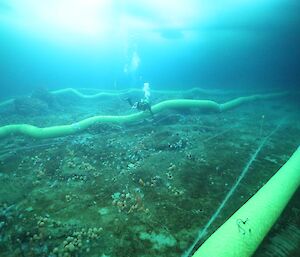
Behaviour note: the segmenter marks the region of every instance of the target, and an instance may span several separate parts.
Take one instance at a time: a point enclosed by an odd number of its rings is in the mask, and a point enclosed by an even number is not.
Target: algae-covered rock
[[[38,99],[29,97],[22,97],[14,100],[14,110],[17,114],[26,116],[46,114],[49,110],[47,103],[44,102]]]

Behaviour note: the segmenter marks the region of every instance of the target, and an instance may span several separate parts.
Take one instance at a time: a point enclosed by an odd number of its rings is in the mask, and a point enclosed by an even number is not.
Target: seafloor
[[[263,139],[279,126],[278,130],[272,135],[264,146],[235,192],[217,218],[208,229],[206,238],[257,191],[289,158],[299,145],[300,135],[299,103],[287,97],[248,103],[228,112],[216,114],[200,113],[196,110],[164,112],[140,122],[124,125],[98,124],[79,134],[59,138],[39,140],[20,136],[0,138],[0,256],[10,257],[56,256],[113,257],[180,256],[192,243],[218,207]],[[133,112],[124,100],[124,96],[83,100],[71,94],[53,96],[50,104],[37,104],[36,109],[25,110],[20,107],[16,109],[16,104],[1,108],[0,125],[16,123],[27,123],[43,127],[52,125],[67,124],[98,114],[120,115]],[[255,257],[269,256],[284,257],[300,256],[300,194],[298,190],[279,220],[256,253]],[[171,95],[159,94],[152,96],[152,102],[156,103],[165,99],[183,98],[208,99],[224,102],[244,93],[211,95],[198,93],[180,93]],[[131,95],[137,99],[140,95]]]

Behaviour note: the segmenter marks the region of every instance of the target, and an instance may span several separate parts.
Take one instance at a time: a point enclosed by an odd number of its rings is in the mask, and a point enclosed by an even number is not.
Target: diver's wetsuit
[[[132,104],[132,100],[129,98],[126,99],[132,108],[135,108],[140,111],[146,111],[148,110],[151,114],[152,116],[153,114],[150,103],[146,100],[141,99],[143,100],[133,103]]]

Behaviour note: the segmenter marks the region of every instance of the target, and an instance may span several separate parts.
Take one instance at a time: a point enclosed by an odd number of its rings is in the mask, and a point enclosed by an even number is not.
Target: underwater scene
[[[179,0],[169,1],[147,0],[57,0],[53,1],[23,0],[2,0],[0,4],[0,251],[0,257],[191,257],[300,257],[300,91],[299,86],[300,34],[296,33],[300,24],[300,2],[292,0],[239,1]]]

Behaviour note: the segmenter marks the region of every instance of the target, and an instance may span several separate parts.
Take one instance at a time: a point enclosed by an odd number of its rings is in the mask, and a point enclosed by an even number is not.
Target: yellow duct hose
[[[300,184],[300,147],[299,147],[287,162],[265,185],[236,212],[214,233],[210,236],[198,250],[194,253],[193,257],[248,257],[252,256],[262,241],[274,224],[295,192],[298,188]]]

